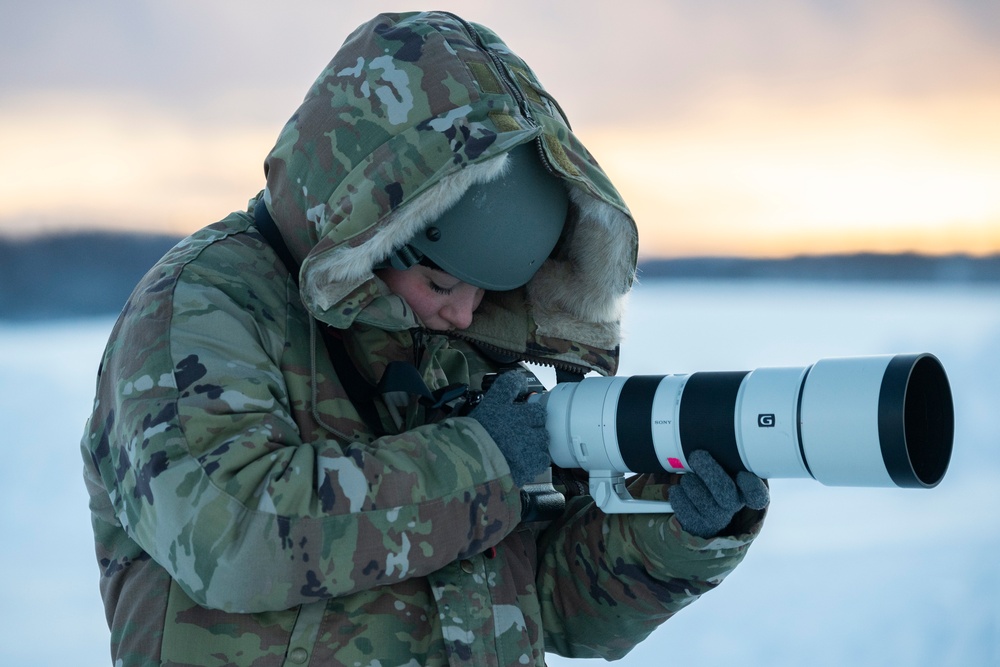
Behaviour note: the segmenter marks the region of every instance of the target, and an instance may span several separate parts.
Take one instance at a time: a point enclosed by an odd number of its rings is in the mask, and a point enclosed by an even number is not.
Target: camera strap
[[[377,393],[376,387],[366,380],[349,357],[340,332],[333,331],[331,327],[321,322],[317,323],[335,371],[350,401],[357,411],[362,420],[377,437],[386,434],[374,403]],[[261,197],[254,206],[254,224],[264,239],[277,255],[291,275],[294,282],[298,287],[299,264],[295,261]]]

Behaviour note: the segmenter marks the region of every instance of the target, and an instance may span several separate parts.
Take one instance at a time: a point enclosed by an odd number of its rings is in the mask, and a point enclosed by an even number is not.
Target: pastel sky
[[[585,0],[542,2],[538,0],[440,0],[432,6],[492,27],[529,63],[566,110],[576,130],[617,184],[636,217],[644,256],[812,254],[851,251],[1000,253],[1000,2],[989,0]],[[349,32],[379,11],[422,9],[410,3],[301,0],[90,0],[0,1],[4,18],[0,29],[0,235],[24,235],[83,228],[110,228],[186,234],[241,207],[263,186],[262,162],[282,125]]]

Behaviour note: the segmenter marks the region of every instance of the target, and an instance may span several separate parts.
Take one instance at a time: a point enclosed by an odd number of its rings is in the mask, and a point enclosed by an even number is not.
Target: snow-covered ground
[[[955,400],[956,440],[951,467],[941,485],[931,490],[831,488],[806,480],[772,480],[772,508],[763,533],[744,562],[722,586],[673,618],[618,665],[869,666],[885,665],[974,667],[1000,664],[1000,298],[997,287],[796,283],[650,282],[635,289],[627,319],[621,374],[685,373],[701,370],[744,370],[764,366],[805,366],[825,357],[927,351],[938,355],[948,372]],[[78,442],[91,403],[95,370],[112,322],[111,317],[67,322],[0,325],[0,421],[6,454],[0,478],[0,628],[0,664],[97,666],[108,664],[108,634],[99,597]],[[551,656],[552,666],[602,664],[598,661],[573,661]]]

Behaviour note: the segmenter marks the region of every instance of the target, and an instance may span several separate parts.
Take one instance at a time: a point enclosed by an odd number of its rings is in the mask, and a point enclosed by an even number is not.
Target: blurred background
[[[952,379],[957,415],[955,459],[942,485],[931,491],[831,489],[805,481],[776,480],[769,524],[742,567],[724,585],[665,625],[621,664],[648,665],[670,657],[699,664],[836,665],[1000,665],[1000,530],[996,409],[1000,396],[1000,3],[977,0],[702,0],[531,2],[439,1],[433,6],[490,26],[531,65],[620,189],[639,224],[642,270],[626,323],[622,373],[661,373],[809,364],[822,357],[915,351],[938,353]],[[0,592],[0,664],[99,665],[109,663],[77,443],[90,407],[97,363],[116,314],[137,278],[177,239],[236,210],[263,186],[262,164],[281,127],[345,37],[376,12],[425,9],[401,2],[118,0],[23,2],[0,0],[0,282],[0,420],[10,457],[0,477]]]
[[[865,251],[1000,252],[1000,6],[983,0],[698,0],[508,2],[442,1],[435,6],[494,28],[530,64],[567,111],[575,128],[618,185],[639,223],[644,255],[777,255]],[[244,204],[262,186],[262,164],[280,129],[347,34],[378,11],[414,10],[411,3],[234,0],[157,2],[116,0],[24,2],[4,0],[0,68],[0,232],[22,235],[71,228],[125,229],[186,234]]]

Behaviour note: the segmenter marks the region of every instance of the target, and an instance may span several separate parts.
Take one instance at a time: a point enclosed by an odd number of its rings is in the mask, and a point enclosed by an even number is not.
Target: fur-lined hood
[[[570,194],[570,215],[557,247],[527,286],[508,292],[489,292],[464,336],[513,356],[611,375],[617,368],[621,311],[635,275],[637,231],[626,205],[601,169],[571,131],[560,109],[525,63],[490,30],[445,13],[382,14],[354,31],[317,80],[301,106],[287,123],[265,163],[267,183],[263,198],[301,268],[300,281],[303,301],[317,319],[340,328],[348,328],[361,310],[384,292],[372,269],[453,205],[470,185],[495,179],[502,171],[510,149],[535,141],[549,169],[563,180]]]

